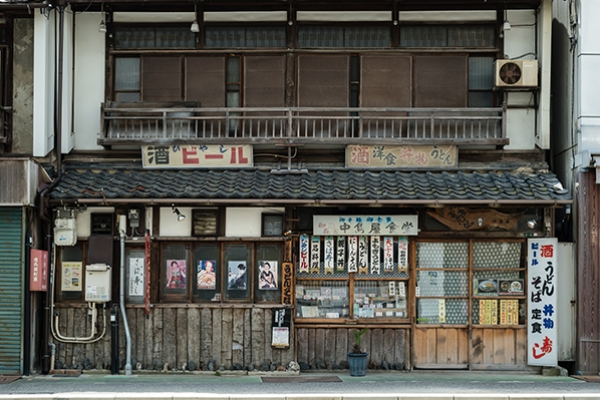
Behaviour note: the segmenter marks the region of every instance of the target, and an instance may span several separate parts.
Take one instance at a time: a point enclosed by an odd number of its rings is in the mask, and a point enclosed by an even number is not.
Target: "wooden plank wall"
[[[468,328],[445,328],[416,328],[414,333],[415,337],[413,350],[414,354],[414,362],[415,368],[443,368],[443,366],[448,366],[448,368],[466,368],[469,362],[468,351]]]
[[[347,353],[352,349],[354,342],[353,332],[356,328],[297,328],[297,336],[298,362],[310,365],[312,369],[331,369],[335,365],[340,366],[340,363],[347,361]],[[361,339],[362,349],[369,353],[368,360],[369,365],[378,367],[382,366],[384,361],[388,364],[389,368],[402,369],[410,369],[409,348],[410,336],[409,329],[382,329],[372,328],[364,333]]]
[[[271,325],[273,309],[267,308],[212,308],[162,307],[152,309],[148,319],[143,308],[128,308],[127,313],[132,342],[131,352],[132,368],[136,370],[136,363],[140,362],[143,369],[153,369],[161,363],[168,363],[170,369],[182,369],[183,365],[193,361],[197,368],[207,366],[210,361],[214,359],[216,368],[223,364],[227,370],[232,365],[238,364],[244,367],[254,363],[257,369],[266,361],[287,366],[294,358],[294,342],[291,334],[290,349],[272,349],[271,344]],[[104,338],[95,343],[87,344],[66,343],[53,340],[56,345],[56,359],[68,369],[92,364],[96,369],[110,369],[111,358],[110,327],[110,311],[107,309],[106,318],[107,330]],[[91,331],[91,319],[87,315],[87,309],[79,307],[69,308],[54,308],[59,314],[59,332],[64,337],[87,337]],[[125,364],[126,357],[126,341],[122,321],[120,317],[119,348],[121,367]],[[98,324],[101,330],[103,325],[101,311]]]
[[[577,293],[578,310],[577,321],[577,337],[576,354],[577,364],[576,369],[585,375],[597,375],[600,371],[600,289],[600,236],[600,185],[596,184],[596,169],[589,172],[580,172],[578,177],[579,187],[577,200],[579,204],[578,214],[574,216],[579,223],[578,228],[578,250]]]
[[[508,369],[522,370],[527,369],[527,329],[497,329],[473,328],[472,332],[471,347],[471,367],[474,369],[487,369],[491,370]]]

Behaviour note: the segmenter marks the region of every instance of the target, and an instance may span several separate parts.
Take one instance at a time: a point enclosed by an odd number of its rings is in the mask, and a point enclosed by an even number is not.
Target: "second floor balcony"
[[[328,145],[371,144],[491,145],[500,147],[508,143],[506,132],[506,110],[502,108],[314,108],[302,107],[280,108],[203,108],[188,104],[174,104],[168,107],[164,104],[138,103],[107,103],[102,106],[102,122],[97,144],[104,146],[146,144],[250,144],[293,145],[324,144]]]

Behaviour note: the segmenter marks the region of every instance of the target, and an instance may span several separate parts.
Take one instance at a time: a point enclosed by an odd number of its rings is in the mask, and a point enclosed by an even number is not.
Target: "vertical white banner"
[[[408,273],[408,237],[398,237],[398,273]]]
[[[357,236],[349,236],[348,239],[348,266],[348,272],[357,272],[358,261],[357,258]]]
[[[320,236],[312,236],[310,244],[310,274],[318,274],[320,271],[320,265],[321,261],[320,256]]]
[[[368,274],[369,268],[369,258],[368,260],[369,253],[368,236],[358,236],[358,274]]]
[[[557,254],[556,254],[558,242],[556,238],[537,238],[528,240],[528,283],[527,287],[528,297],[528,365],[557,366],[558,360],[557,323],[557,295],[556,284]]]
[[[381,244],[381,240],[380,236],[371,236],[371,247],[370,251],[371,255],[370,272],[372,274],[380,274],[380,265],[381,259],[380,254]]]
[[[324,274],[334,274],[335,259],[334,244],[334,239],[331,235],[324,238]]]
[[[394,243],[393,237],[384,237],[384,260],[383,264],[385,273],[389,273],[393,272],[393,264],[394,258],[393,260],[394,251],[393,247]]]
[[[345,271],[345,242],[346,240],[344,236],[338,236],[337,238],[336,253],[336,271],[341,272]]]
[[[301,234],[299,238],[299,269],[298,267],[300,273],[309,273],[309,239],[307,234]]]

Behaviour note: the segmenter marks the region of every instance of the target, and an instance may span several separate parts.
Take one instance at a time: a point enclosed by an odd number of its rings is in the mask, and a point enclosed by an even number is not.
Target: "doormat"
[[[0,376],[0,384],[8,384],[13,382],[21,378],[21,376]]]
[[[600,383],[600,375],[571,375],[572,378],[574,378],[586,381],[587,382]]]
[[[343,382],[338,376],[332,375],[334,376],[296,376],[274,377],[271,376],[267,377],[261,377],[262,382],[269,383],[317,383],[321,382],[325,383],[334,382]]]

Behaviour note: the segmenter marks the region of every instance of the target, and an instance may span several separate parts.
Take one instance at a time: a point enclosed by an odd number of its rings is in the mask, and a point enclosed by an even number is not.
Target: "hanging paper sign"
[[[556,251],[558,243],[557,238],[537,238],[528,240],[528,290],[530,294],[528,298],[528,364],[542,366],[557,366],[557,314],[557,298],[555,280],[557,264],[557,258]]]
[[[399,292],[398,294],[401,298],[405,298],[406,296],[405,282],[399,282]]]
[[[309,258],[309,240],[308,235],[302,234],[299,238],[299,273],[308,273],[309,271],[308,256]]]
[[[320,236],[314,236],[311,238],[310,251],[310,274],[318,274],[320,271],[320,261],[321,263],[320,254]]]
[[[393,256],[394,252],[393,247],[394,242],[393,237],[384,237],[384,273],[393,273]]]
[[[48,251],[45,250],[31,249],[30,254],[30,291],[47,291],[48,275]]]
[[[341,236],[338,236],[337,238],[336,265],[336,270],[339,272],[343,272],[345,269],[345,237]]]
[[[368,237],[364,236],[358,236],[358,274],[368,274],[369,267],[368,252],[369,248],[368,247]]]
[[[357,272],[357,266],[358,262],[357,257],[357,237],[355,236],[349,236],[348,239],[348,272]]]
[[[334,249],[334,240],[332,236],[328,236],[324,238],[324,274],[333,274],[334,272],[335,259],[334,258],[335,254]]]
[[[371,242],[371,255],[370,274],[380,274],[380,258],[381,240],[380,236],[373,236],[370,238]]]
[[[398,273],[408,273],[408,237],[398,237]]]
[[[445,299],[439,299],[438,302],[438,313],[439,323],[446,323],[446,308]]]
[[[396,294],[396,288],[395,281],[390,281],[388,285],[388,292],[389,296],[395,296]]]
[[[418,220],[417,215],[405,215],[359,216],[313,215],[313,235],[334,235],[351,236],[355,235],[372,236],[381,235],[404,236],[416,236],[418,233]]]
[[[140,296],[144,295],[144,258],[139,258],[135,257],[129,259],[129,289],[128,294],[131,298],[131,296]]]

